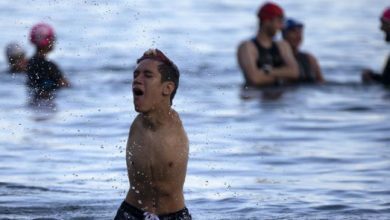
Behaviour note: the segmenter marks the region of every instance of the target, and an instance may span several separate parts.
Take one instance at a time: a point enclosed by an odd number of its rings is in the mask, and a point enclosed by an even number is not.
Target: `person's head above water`
[[[268,35],[272,37],[280,30],[282,29],[283,25],[284,13],[282,8],[276,4],[269,2],[267,2],[261,6],[257,14],[260,24],[260,29],[262,29]]]
[[[385,9],[381,16],[381,29],[385,34],[385,40],[388,42],[390,42],[390,7],[386,8],[388,9]]]
[[[24,72],[26,69],[27,61],[25,56],[25,52],[24,50],[19,44],[15,43],[9,43],[6,47],[6,56],[8,60],[9,64],[10,72]]]
[[[137,112],[146,113],[156,110],[160,107],[168,107],[171,105],[179,84],[179,79],[180,75],[179,70],[177,67],[164,53],[157,49],[149,49],[137,60],[137,64],[133,78],[133,93],[135,109]]]
[[[52,50],[54,46],[55,40],[55,36],[54,29],[49,25],[45,23],[40,23],[33,26],[30,33],[30,37],[29,38],[31,43],[35,45],[38,51],[41,51],[48,52]]]
[[[287,19],[284,24],[284,26],[282,32],[283,39],[287,41],[291,46],[293,50],[293,51],[297,51],[303,39],[303,27],[304,27],[303,23],[293,19]]]

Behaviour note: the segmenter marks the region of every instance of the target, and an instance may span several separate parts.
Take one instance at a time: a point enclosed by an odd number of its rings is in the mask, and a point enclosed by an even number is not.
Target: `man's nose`
[[[133,82],[134,85],[137,85],[138,83],[138,85],[141,84],[142,84],[142,74],[138,74],[138,75],[134,77]]]

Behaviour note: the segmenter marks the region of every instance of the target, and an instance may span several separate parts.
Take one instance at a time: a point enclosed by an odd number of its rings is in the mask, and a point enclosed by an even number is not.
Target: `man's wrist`
[[[272,70],[272,66],[270,65],[264,65],[262,68],[263,72],[267,75],[270,75]]]

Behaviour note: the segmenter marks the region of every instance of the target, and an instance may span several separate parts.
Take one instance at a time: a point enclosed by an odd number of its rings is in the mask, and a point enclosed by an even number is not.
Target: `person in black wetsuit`
[[[285,41],[276,42],[272,39],[283,26],[283,20],[284,14],[282,9],[277,5],[273,3],[266,3],[259,9],[258,16],[260,22],[260,26],[257,34],[255,38],[243,42],[238,46],[237,57],[239,65],[244,75],[245,81],[245,88],[252,87],[257,87],[277,85],[297,80],[299,76],[298,67],[290,47]]]
[[[389,87],[390,83],[390,55],[384,68],[382,74],[378,73],[376,73],[372,70],[368,69],[363,70],[362,77],[362,81],[366,83],[375,82],[381,83]],[[381,29],[385,34],[385,39],[389,44],[390,42],[390,7],[383,12],[383,13],[380,19],[381,19]]]
[[[34,101],[41,99],[52,99],[54,96],[56,90],[62,87],[69,87],[69,82],[65,78],[60,70],[55,63],[47,60],[46,58],[49,52],[53,50],[55,41],[55,37],[53,29],[49,25],[41,23],[34,26],[31,31],[30,36],[30,40],[36,47],[36,52],[34,56],[28,61],[27,70],[27,85],[30,89],[30,94]]]
[[[299,81],[307,83],[321,83],[325,81],[322,75],[321,69],[316,59],[312,54],[305,52],[299,51],[299,47],[301,44],[303,37],[303,29],[304,25],[298,21],[291,19],[287,19],[285,23],[282,33],[283,39],[289,43],[291,47],[299,67]]]

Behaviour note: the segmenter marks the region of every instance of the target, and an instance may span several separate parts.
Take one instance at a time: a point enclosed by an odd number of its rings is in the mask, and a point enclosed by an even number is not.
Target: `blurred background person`
[[[318,63],[316,58],[311,54],[306,52],[300,51],[300,46],[303,41],[303,37],[304,25],[300,22],[293,19],[286,19],[282,33],[283,38],[291,47],[294,55],[299,67],[299,81],[307,83],[323,83],[324,80],[321,69]]]
[[[282,8],[273,3],[265,3],[259,10],[257,15],[259,20],[259,29],[255,38],[243,42],[239,45],[237,53],[237,58],[245,79],[245,88],[272,85],[280,85],[287,81],[295,81],[299,78],[298,66],[295,60],[290,47],[285,41],[274,41],[274,36],[283,28],[284,13]]]
[[[362,77],[362,81],[366,83],[374,82],[381,83],[385,85],[390,85],[390,57],[388,57],[388,59],[384,69],[382,73],[377,73],[370,69],[367,69],[363,70]],[[380,28],[385,34],[385,40],[388,44],[390,41],[390,7],[388,7],[388,8],[384,10],[380,19],[381,20],[381,24]]]
[[[25,55],[26,54],[24,49],[18,44],[14,42],[10,43],[6,46],[6,51],[5,51],[9,66],[9,68],[8,72],[13,73],[22,73],[26,72],[27,66],[27,59]]]
[[[41,23],[36,25],[31,29],[30,38],[31,43],[36,46],[36,51],[33,57],[29,60],[27,68],[27,84],[30,89],[30,94],[34,100],[41,99],[50,99],[54,97],[54,93],[57,89],[70,86],[68,80],[64,77],[62,72],[54,62],[47,60],[47,55],[53,50],[55,42],[55,36],[53,28],[47,24]]]

